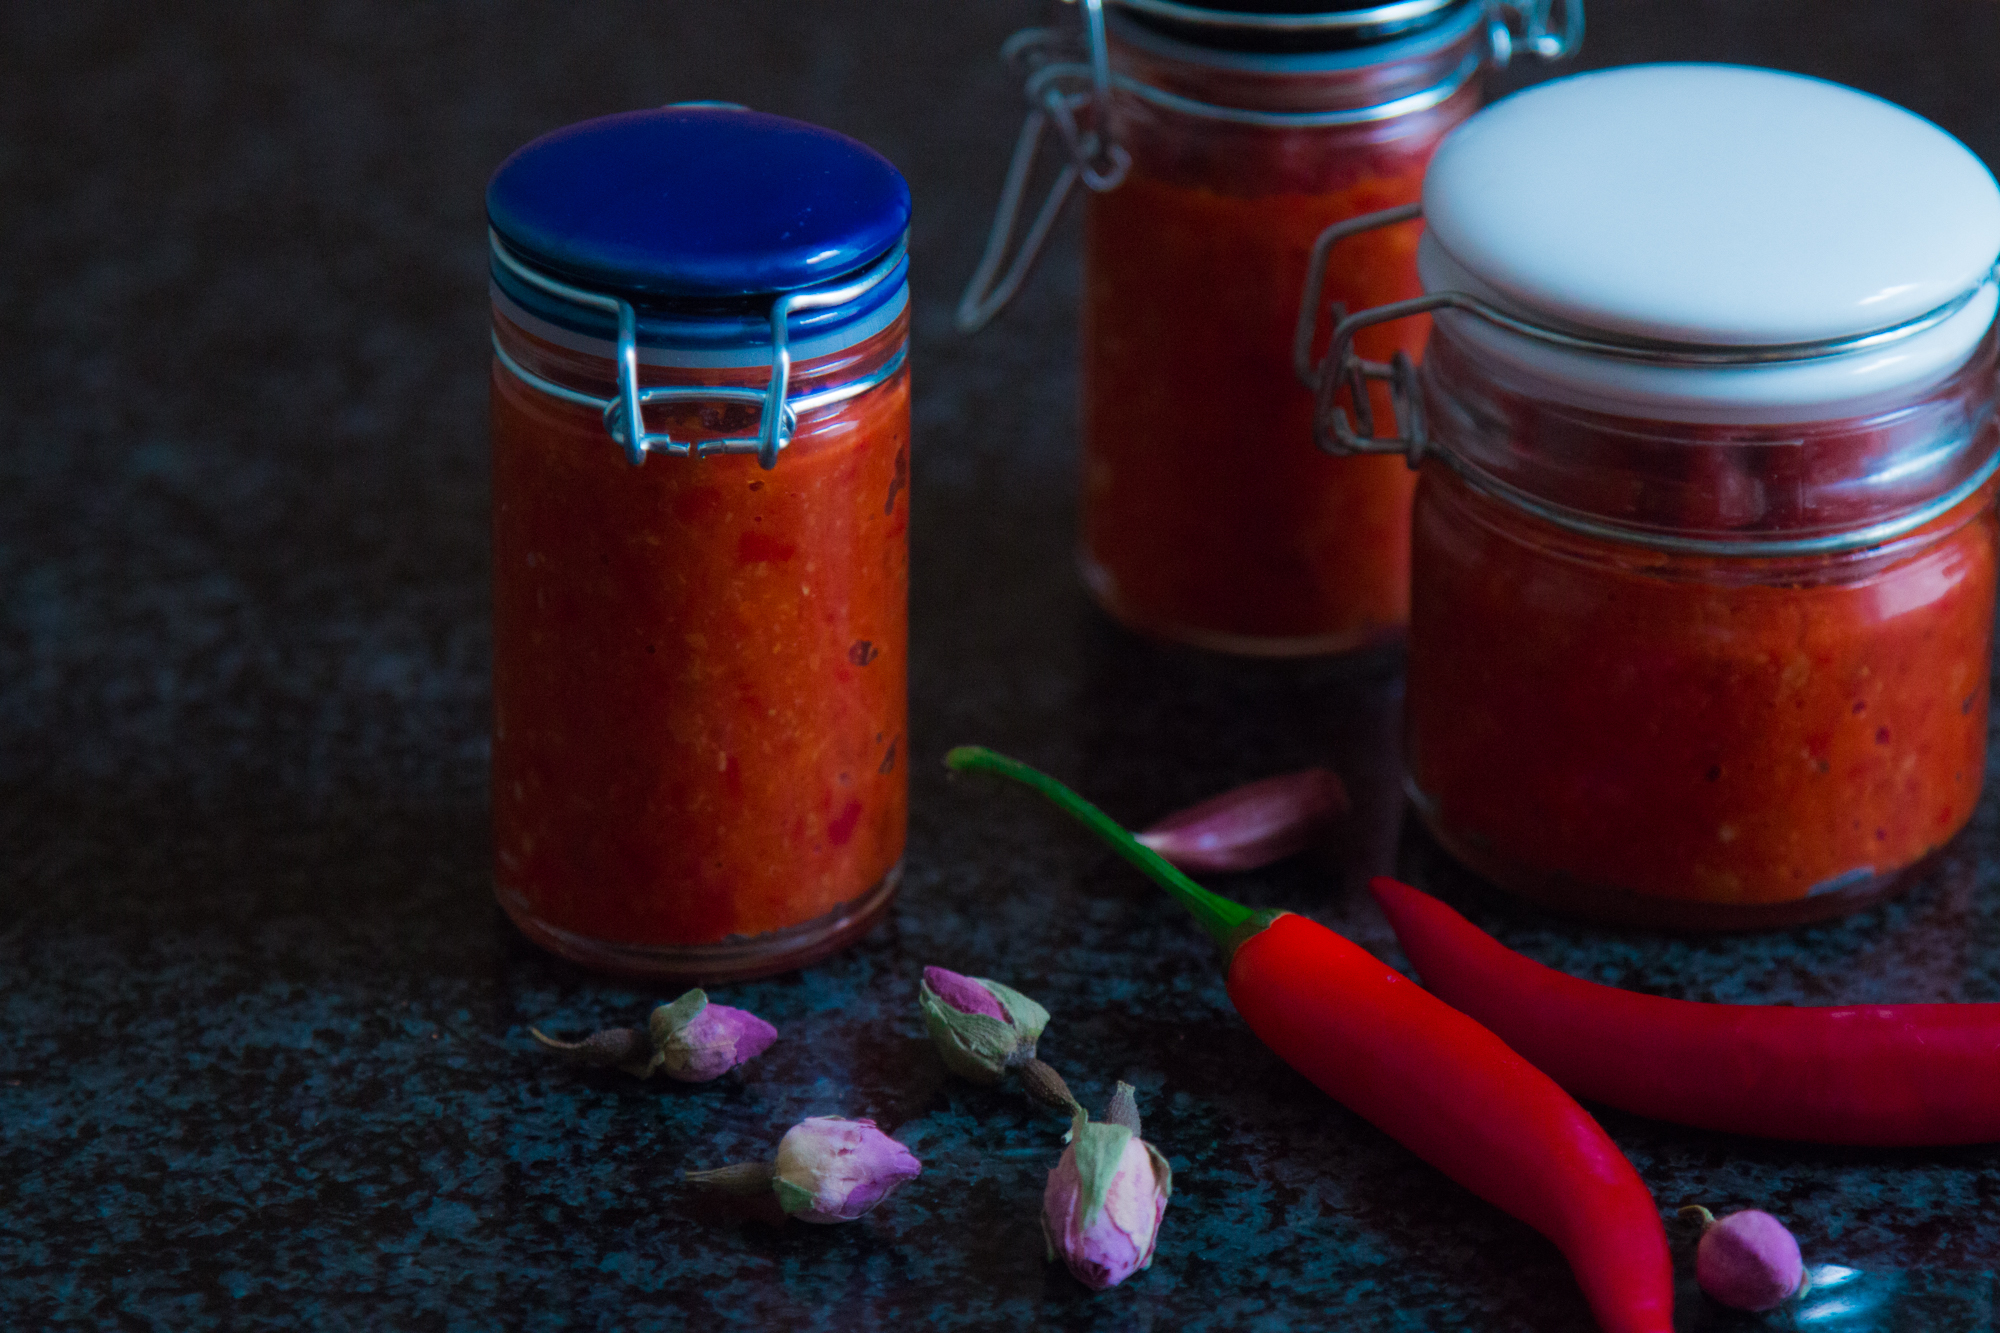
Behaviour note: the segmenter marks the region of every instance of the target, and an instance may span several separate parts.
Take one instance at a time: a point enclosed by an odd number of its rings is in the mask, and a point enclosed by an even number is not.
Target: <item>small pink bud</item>
[[[670,1034],[661,1047],[661,1068],[669,1077],[686,1082],[707,1082],[762,1053],[776,1039],[777,1031],[770,1023],[745,1010],[709,1003],[689,1023]]]
[[[1021,993],[990,979],[968,977],[937,967],[926,967],[919,982],[918,1003],[931,1037],[948,1068],[963,1077],[989,1085],[997,1083],[1011,1070],[1035,1058],[1036,1044],[1049,1019],[1048,1011]]]
[[[1008,1021],[1007,1013],[993,993],[975,979],[936,966],[926,966],[923,971],[924,981],[939,998],[959,1012],[985,1015],[1004,1022]]]
[[[1328,769],[1316,768],[1252,782],[1169,816],[1137,835],[1138,840],[1183,871],[1228,872],[1256,869],[1303,851],[1350,808],[1349,797],[1339,777]]]
[[[1681,1216],[1702,1219],[1704,1226],[1697,1247],[1695,1270],[1697,1280],[1703,1291],[1720,1304],[1745,1311],[1772,1310],[1800,1292],[1807,1279],[1798,1242],[1776,1217],[1758,1210],[1745,1210],[1714,1219],[1704,1208],[1682,1208]]]
[[[762,1053],[777,1037],[776,1028],[748,1011],[709,1003],[704,991],[694,988],[667,1004],[656,1007],[644,1029],[607,1029],[577,1042],[559,1041],[531,1027],[529,1031],[538,1042],[580,1064],[616,1067],[645,1079],[661,1069],[670,1077],[685,1082],[707,1082]]]
[[[1162,1155],[1124,1124],[1091,1122],[1078,1110],[1069,1145],[1047,1179],[1041,1220],[1050,1260],[1060,1255],[1075,1278],[1094,1290],[1106,1290],[1150,1265],[1171,1188],[1171,1171]]]
[[[710,1004],[702,990],[694,988],[669,1004],[657,1007],[649,1018],[648,1031],[654,1047],[652,1065],[678,1081],[699,1082],[711,1080],[761,1053],[776,1039],[776,1029],[755,1015],[740,1009]]]
[[[902,1145],[878,1130],[872,1120],[810,1117],[789,1130],[779,1144],[772,1184],[785,1213],[806,1222],[831,1223],[852,1220],[866,1213],[902,1183],[921,1174],[921,1163]]]

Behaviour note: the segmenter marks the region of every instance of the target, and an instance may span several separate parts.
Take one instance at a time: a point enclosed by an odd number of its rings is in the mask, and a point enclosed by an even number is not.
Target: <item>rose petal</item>
[[[1010,1021],[1006,1010],[987,988],[974,979],[939,967],[927,966],[924,970],[924,980],[938,997],[961,1012],[988,1016],[1003,1022]]]
[[[661,1067],[670,1077],[683,1082],[703,1082],[717,1078],[730,1069],[758,1055],[775,1040],[776,1028],[748,1011],[710,1003],[674,1035],[663,1049]]]
[[[777,1038],[778,1032],[774,1026],[753,1013],[737,1008],[711,1004],[709,1011],[730,1033],[734,1043],[735,1063],[742,1064],[762,1054]]]

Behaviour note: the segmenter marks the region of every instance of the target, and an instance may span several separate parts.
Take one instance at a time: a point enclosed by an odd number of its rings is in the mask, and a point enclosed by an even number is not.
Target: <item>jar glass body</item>
[[[1983,780],[1996,557],[2000,546],[1987,472],[2000,438],[1994,419],[1995,346],[1992,334],[1952,378],[1861,417],[1746,426],[1660,422],[1612,416],[1523,399],[1494,384],[1446,337],[1434,337],[1423,377],[1437,451],[1424,464],[1415,507],[1407,717],[1408,786],[1419,815],[1454,857],[1502,887],[1578,915],[1672,928],[1719,929],[1775,925],[1839,915],[1893,891],[1970,820]],[[1757,554],[1759,544],[1838,534],[1949,504],[1919,527],[1868,545],[1819,553]],[[1578,532],[1580,515],[1626,534]]]
[[[787,970],[825,955],[864,932],[886,907],[899,877],[907,812],[906,761],[908,369],[856,396],[805,413],[770,471],[752,455],[650,456],[634,467],[608,437],[601,413],[529,387],[496,360],[492,382],[495,716],[492,768],[497,897],[529,937],[576,962],[630,974],[712,982]],[[530,372],[602,398],[616,392],[612,360],[532,334],[496,301],[495,337]],[[793,366],[792,397],[852,381],[885,367],[907,343],[906,312],[858,345]],[[648,407],[648,429],[695,441],[755,435],[758,406],[713,400]],[[769,366],[702,368],[642,365],[640,384],[766,387]]]
[[[1439,140],[1478,105],[1483,24],[1406,57],[1328,70],[1226,55],[1161,40],[1114,18],[1109,31],[1113,69],[1152,87],[1201,102],[1262,112],[1305,113],[1378,106],[1463,79],[1433,107],[1358,124],[1304,128],[1246,124],[1159,106],[1120,88],[1112,103],[1111,128],[1132,159],[1122,184],[1087,199],[1082,326],[1081,566],[1094,596],[1122,623],[1156,637],[1229,652],[1275,656],[1339,651],[1398,635],[1408,619],[1408,516],[1413,477],[1396,459],[1328,457],[1312,443],[1313,397],[1292,372],[1292,339],[1311,248],[1319,233],[1337,221],[1418,200],[1424,169]],[[1335,250],[1326,295],[1354,309],[1420,295],[1414,262],[1418,222],[1366,232]],[[1422,350],[1423,320],[1368,331],[1360,349],[1373,358]]]

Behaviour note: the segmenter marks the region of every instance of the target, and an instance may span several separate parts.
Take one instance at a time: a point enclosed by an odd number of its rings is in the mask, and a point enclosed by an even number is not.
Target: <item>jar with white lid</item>
[[[1442,144],[1424,183],[1423,295],[1340,320],[1321,377],[1320,443],[1334,453],[1403,453],[1417,469],[1406,739],[1409,792],[1423,820],[1453,856],[1502,887],[1581,915],[1690,929],[1775,925],[1840,914],[1898,888],[1969,821],[1983,781],[1996,558],[1996,252],[2000,252],[2000,189],[1977,157],[1938,127],[1877,98],[1815,79],[1740,67],[1660,64],[1583,75],[1531,88],[1476,115]],[[1351,351],[1360,329],[1417,312],[1435,318],[1423,365],[1366,362]],[[1395,401],[1393,431],[1355,390],[1385,380]]]
[[[1279,657],[1344,651],[1401,635],[1407,619],[1411,476],[1390,459],[1330,459],[1311,445],[1312,395],[1294,376],[1295,294],[1311,263],[1312,240],[1327,225],[1416,200],[1427,161],[1441,138],[1479,107],[1485,75],[1519,51],[1553,61],[1581,42],[1583,0],[1080,0],[1081,34],[1031,28],[1009,41],[1007,55],[1025,67],[1029,109],[987,250],[957,313],[962,330],[980,328],[1017,289],[1068,194],[1086,187],[1080,349],[1081,472],[1079,566],[1092,595],[1120,623],[1154,637],[1222,652]],[[1320,277],[1329,299],[1359,307],[1417,294],[1414,225],[1354,241]],[[1017,250],[1012,243],[1041,144],[1053,138],[1063,163]],[[1422,347],[1421,326],[1378,329],[1363,345],[1375,357]]]

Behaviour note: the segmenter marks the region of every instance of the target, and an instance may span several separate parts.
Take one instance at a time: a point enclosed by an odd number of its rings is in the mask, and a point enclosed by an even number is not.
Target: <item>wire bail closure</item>
[[[1553,62],[1568,58],[1580,48],[1584,34],[1584,0],[1500,0],[1489,8],[1488,33],[1494,68],[1505,68],[1518,48],[1546,62]],[[1551,19],[1559,9],[1561,13],[1560,27],[1552,28]]]
[[[1315,391],[1314,442],[1329,455],[1402,454],[1414,468],[1431,448],[1414,366],[1401,350],[1387,363],[1361,358],[1352,347],[1361,329],[1446,308],[1468,314],[1504,330],[1567,350],[1654,366],[1715,367],[1787,364],[1825,359],[1901,341],[1940,325],[1958,313],[1990,283],[2000,282],[2000,260],[1971,288],[1930,311],[1893,326],[1835,338],[1785,344],[1721,345],[1593,336],[1524,319],[1465,292],[1442,291],[1349,314],[1338,301],[1325,306],[1334,328],[1326,356],[1315,367],[1309,357],[1319,326],[1320,302],[1333,248],[1344,239],[1379,228],[1422,218],[1420,203],[1362,215],[1327,228],[1315,239],[1294,337],[1294,369],[1303,384]],[[1371,380],[1389,383],[1396,430],[1393,436],[1377,436],[1366,383]],[[1342,388],[1348,389],[1355,418],[1337,401]]]
[[[788,321],[792,312],[838,306],[859,299],[895,273],[906,255],[906,236],[857,279],[839,286],[781,293],[774,298],[770,313],[772,359],[771,378],[766,389],[719,386],[640,387],[636,309],[628,300],[576,287],[536,271],[513,253],[495,230],[488,228],[491,255],[515,278],[556,298],[612,315],[616,321],[617,393],[608,399],[572,389],[532,372],[515,360],[502,346],[497,329],[491,334],[494,351],[501,364],[519,380],[558,399],[600,410],[609,437],[636,467],[651,453],[699,459],[713,455],[756,454],[762,470],[771,470],[796,431],[799,415],[865,393],[896,375],[906,361],[907,348],[900,348],[881,368],[860,379],[809,395],[788,397],[792,362],[788,339]],[[757,436],[689,442],[674,440],[669,433],[645,431],[643,408],[662,402],[745,402],[762,406]]]
[[[1084,61],[1061,58],[1074,52],[1073,37],[1054,28],[1026,28],[1003,43],[1002,61],[1026,71],[1024,93],[1030,108],[1017,139],[983,254],[957,306],[953,324],[962,333],[978,332],[1013,299],[1029,275],[1053,227],[1078,183],[1099,194],[1117,188],[1131,168],[1130,154],[1112,135],[1109,112],[1114,89],[1173,112],[1276,129],[1317,129],[1371,123],[1425,111],[1446,101],[1485,66],[1504,68],[1518,48],[1549,61],[1564,59],[1580,46],[1584,29],[1583,0],[1488,0],[1486,51],[1472,53],[1439,84],[1378,105],[1317,112],[1270,112],[1215,105],[1158,88],[1111,70],[1106,32],[1105,3],[1118,3],[1133,11],[1184,24],[1277,33],[1350,30],[1417,20],[1451,7],[1459,0],[1403,0],[1367,9],[1299,14],[1260,14],[1208,9],[1171,0],[1065,0],[1083,10]],[[1042,143],[1050,125],[1055,128],[1066,158],[1016,249],[1014,236]],[[1550,26],[1559,10],[1560,26]]]
[[[1326,356],[1314,367],[1309,354],[1319,325],[1318,306],[1332,250],[1343,238],[1421,218],[1421,204],[1359,216],[1328,228],[1315,241],[1294,342],[1295,371],[1315,395],[1314,443],[1329,455],[1401,455],[1413,469],[1433,452],[1469,483],[1549,523],[1581,534],[1671,552],[1729,556],[1818,555],[1872,547],[1916,530],[1970,498],[2000,470],[1998,451],[1945,493],[1904,514],[1851,530],[1796,538],[1744,540],[1664,534],[1585,516],[1541,500],[1430,439],[1416,366],[1400,348],[1387,363],[1358,357],[1352,345],[1361,329],[1441,309],[1465,313],[1501,329],[1563,349],[1648,365],[1691,367],[1778,365],[1825,359],[1898,342],[1937,327],[1966,307],[1989,285],[2000,284],[2000,259],[1969,289],[1940,306],[1900,324],[1843,337],[1798,343],[1732,346],[1590,336],[1520,318],[1468,293],[1442,291],[1349,314],[1338,301],[1327,304],[1333,330]],[[1368,381],[1387,383],[1396,433],[1377,437]],[[1339,401],[1341,389],[1347,389],[1355,418]]]
[[[1031,270],[1053,226],[1079,180],[1094,192],[1106,192],[1123,182],[1131,163],[1129,152],[1110,138],[1107,113],[1112,85],[1103,0],[1077,0],[1084,12],[1088,60],[1082,64],[1057,59],[1069,42],[1065,34],[1053,28],[1030,28],[1014,34],[1002,45],[1001,58],[1007,65],[1026,71],[1024,93],[1030,107],[1016,143],[984,253],[958,304],[953,323],[962,334],[978,331],[1012,300]],[[1067,157],[1004,275],[1000,272],[1012,244],[1018,216],[1046,131],[1053,125]]]

